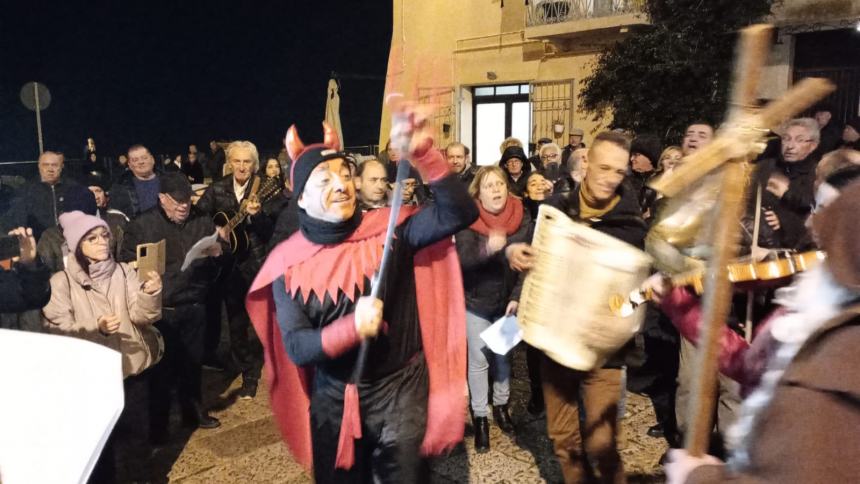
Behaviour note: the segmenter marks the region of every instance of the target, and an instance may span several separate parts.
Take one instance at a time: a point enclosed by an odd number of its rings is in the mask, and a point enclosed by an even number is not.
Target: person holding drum
[[[505,248],[511,244],[530,240],[530,218],[521,201],[509,193],[506,173],[497,166],[486,166],[479,169],[469,187],[469,193],[477,202],[479,217],[470,227],[456,234],[455,239],[462,270],[465,292],[468,353],[468,384],[470,392],[476,451],[481,452],[489,450],[488,397],[488,377],[492,373],[493,385],[493,419],[502,431],[510,434],[514,432],[514,425],[510,417],[508,405],[511,369],[509,357],[492,353],[479,335],[500,317],[516,313],[521,279],[509,266]]]
[[[596,482],[625,482],[625,475],[616,444],[619,401],[623,393],[622,375],[625,349],[621,348],[604,365],[587,371],[574,370],[558,363],[545,354],[542,360],[541,375],[547,415],[547,429],[561,466],[565,482],[570,483],[586,482],[589,475],[596,477]],[[628,167],[630,141],[620,133],[604,132],[597,135],[587,155],[588,163],[583,181],[573,187],[571,191],[551,197],[546,204],[559,209],[574,222],[587,225],[592,229],[641,249],[644,245],[647,228],[634,190],[624,182]],[[515,244],[507,250],[512,267],[518,270],[528,270],[535,265],[535,251],[524,244]],[[569,307],[564,312],[574,318],[577,308]],[[580,272],[586,278],[590,270],[584,266]],[[583,421],[585,427],[580,428],[580,412],[584,412]],[[607,331],[613,322],[607,319]],[[590,461],[596,465],[591,469]]]

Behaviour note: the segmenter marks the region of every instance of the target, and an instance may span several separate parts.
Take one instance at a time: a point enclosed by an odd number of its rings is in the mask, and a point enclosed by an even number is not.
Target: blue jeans
[[[489,387],[488,378],[492,371],[493,387],[493,406],[506,405],[509,399],[511,366],[508,357],[496,354],[491,351],[480,337],[480,333],[489,327],[493,322],[475,314],[467,310],[466,315],[468,351],[468,384],[471,397],[471,408],[475,417],[488,417],[488,393]]]

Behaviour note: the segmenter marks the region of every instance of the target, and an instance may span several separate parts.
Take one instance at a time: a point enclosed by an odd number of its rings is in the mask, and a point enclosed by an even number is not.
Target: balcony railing
[[[643,12],[642,6],[645,0],[532,0],[527,7],[527,27],[531,27],[580,20],[626,14],[637,14]]]

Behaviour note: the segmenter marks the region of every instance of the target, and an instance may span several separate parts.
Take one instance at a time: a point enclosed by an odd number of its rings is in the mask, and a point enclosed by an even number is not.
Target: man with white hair
[[[791,248],[802,238],[805,230],[803,225],[814,199],[815,168],[818,162],[817,150],[820,140],[819,124],[812,118],[796,118],[787,122],[781,130],[781,149],[779,158],[763,160],[759,164],[757,175],[757,183],[762,189],[762,201],[763,219],[775,233],[780,246]],[[755,195],[750,197],[755,203]]]
[[[250,322],[244,306],[244,298],[265,257],[266,243],[272,232],[272,224],[269,218],[262,213],[260,201],[253,192],[259,164],[259,156],[256,146],[248,141],[234,141],[228,145],[225,151],[227,164],[232,168],[232,174],[213,183],[198,201],[196,207],[200,212],[213,217],[220,212],[232,218],[243,209],[247,216],[244,221],[235,228],[234,233],[247,234],[248,250],[236,250],[225,258],[225,268],[220,283],[221,295],[226,307],[229,325],[232,355],[243,376],[243,384],[238,396],[244,399],[249,399],[255,396],[262,366],[261,349],[255,338],[249,334]],[[207,350],[212,351],[211,345],[217,345],[220,320],[212,317],[207,328]]]

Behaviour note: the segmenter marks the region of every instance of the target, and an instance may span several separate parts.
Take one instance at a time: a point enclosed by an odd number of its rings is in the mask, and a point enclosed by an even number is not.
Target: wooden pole
[[[736,258],[739,223],[745,208],[747,171],[744,166],[745,159],[734,159],[725,164],[721,184],[721,194],[714,222],[716,229],[712,243],[713,254],[709,262],[705,282],[704,313],[696,357],[692,393],[688,409],[688,426],[685,437],[685,447],[692,456],[700,456],[707,453],[713,424],[714,405],[717,397],[719,337],[720,331],[726,320],[731,306],[732,287],[728,277],[727,266]],[[755,110],[756,91],[763,64],[767,56],[772,28],[768,25],[754,25],[743,30],[741,34],[729,110],[729,122],[741,122],[744,117]]]
[[[728,279],[727,266],[735,257],[740,226],[739,222],[746,205],[746,178],[752,175],[744,166],[762,141],[767,127],[772,127],[812,105],[835,89],[833,84],[824,79],[804,79],[779,99],[758,110],[755,104],[756,90],[762,67],[767,55],[772,27],[767,25],[754,25],[742,31],[734,74],[734,81],[727,122],[712,143],[686,158],[684,165],[667,177],[662,177],[649,185],[669,197],[679,195],[694,182],[719,167],[723,167],[720,196],[713,223],[716,228],[712,243],[713,252],[704,281],[705,291],[702,323],[692,385],[692,396],[687,411],[689,425],[685,439],[685,447],[691,455],[700,456],[707,451],[713,424],[713,417],[716,399],[719,340],[720,331],[727,318],[731,302],[731,285]]]
[[[714,403],[716,399],[719,343],[720,331],[727,318],[731,304],[732,286],[728,278],[728,266],[736,256],[739,231],[738,221],[742,215],[745,207],[745,185],[746,171],[740,161],[734,160],[725,165],[721,188],[722,201],[718,206],[714,226],[718,227],[713,240],[713,255],[709,262],[705,281],[704,312],[695,364],[692,393],[687,410],[689,423],[685,436],[685,447],[691,455],[700,456],[707,452],[713,424]]]

